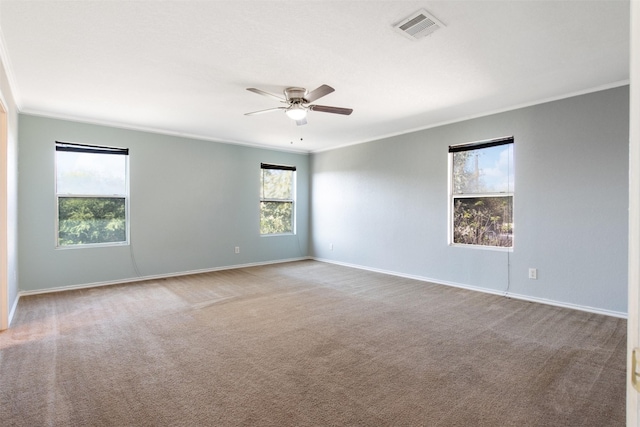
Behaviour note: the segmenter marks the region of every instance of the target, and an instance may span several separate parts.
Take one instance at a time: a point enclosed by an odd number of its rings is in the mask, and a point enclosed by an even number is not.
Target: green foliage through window
[[[126,208],[124,198],[64,197],[58,198],[59,208],[58,241],[59,246],[121,242],[126,241],[126,220],[125,216]]]
[[[454,234],[453,239],[454,243],[494,246],[511,247],[513,230],[512,217],[512,197],[485,197],[483,198],[456,198],[454,204]]]
[[[291,233],[293,232],[293,202],[263,202],[260,203],[261,211],[261,220],[260,222],[261,234],[268,234]]]
[[[294,200],[295,168],[291,167],[262,164],[261,168],[260,189],[260,234],[285,234],[294,232]]]

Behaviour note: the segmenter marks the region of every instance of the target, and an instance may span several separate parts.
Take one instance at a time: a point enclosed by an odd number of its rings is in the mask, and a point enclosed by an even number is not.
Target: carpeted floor
[[[625,422],[625,374],[626,320],[526,302],[312,261],[302,261],[121,285],[22,297],[11,329],[0,334],[0,424],[4,426],[538,426],[623,426]]]

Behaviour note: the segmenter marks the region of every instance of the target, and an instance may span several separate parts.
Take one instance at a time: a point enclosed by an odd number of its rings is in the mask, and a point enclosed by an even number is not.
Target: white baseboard
[[[627,319],[627,313],[608,310],[592,307],[518,294],[436,279],[375,268],[360,265],[341,262],[333,260],[313,257],[301,257],[297,258],[224,266],[211,268],[156,275],[143,276],[112,281],[97,282],[86,284],[73,285],[30,291],[20,291],[9,314],[9,326],[16,310],[20,296],[23,296],[88,288],[152,280],[218,271],[298,261],[311,259],[316,261],[328,263],[374,272],[426,282],[497,295],[520,300],[561,307],[619,318]]]
[[[561,307],[598,314],[619,318],[626,319],[628,317],[627,313],[587,306],[558,301],[542,298],[534,297],[526,295],[512,293],[508,293],[504,296],[515,299]]]
[[[448,286],[486,293],[525,301],[538,303],[571,309],[614,317],[618,318],[627,319],[627,313],[603,309],[541,298],[507,292],[447,281],[420,276],[401,273],[393,271],[385,270],[320,258],[311,257],[313,260],[374,272],[385,274]]]
[[[295,258],[261,262],[223,266],[211,268],[171,273],[136,277],[110,281],[96,282],[85,284],[71,285],[37,290],[25,291],[20,291],[12,312],[13,313],[17,305],[17,301],[20,296],[24,296],[65,291],[82,289],[105,286],[138,282],[142,281],[153,280],[190,275],[226,270],[243,268],[283,263],[311,259],[311,257],[300,257]]]

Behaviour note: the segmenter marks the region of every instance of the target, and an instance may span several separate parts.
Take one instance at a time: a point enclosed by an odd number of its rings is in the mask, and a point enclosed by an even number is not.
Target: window
[[[285,166],[261,163],[260,188],[260,234],[285,234],[294,233],[295,227],[295,208],[294,203],[296,166]]]
[[[57,214],[57,247],[69,247],[81,245],[118,244],[128,243],[128,149],[96,146],[56,141],[56,178]]]
[[[513,247],[513,197],[514,185],[513,162],[513,136],[487,141],[453,146],[449,147],[451,169],[450,196],[451,227],[450,242],[456,244],[502,247]]]

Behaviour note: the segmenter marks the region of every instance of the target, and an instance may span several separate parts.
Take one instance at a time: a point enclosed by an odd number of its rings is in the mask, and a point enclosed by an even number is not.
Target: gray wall
[[[367,143],[314,154],[311,161],[312,255],[321,259],[496,292],[508,292],[516,296],[622,314],[627,312],[628,86],[624,86]],[[505,252],[449,246],[447,242],[448,200],[448,145],[506,136],[515,136],[515,185],[514,208],[515,244],[512,252]],[[528,280],[528,267],[538,268],[538,280]]]
[[[628,90],[626,86],[330,151],[305,155],[210,142],[25,115],[20,115],[19,202],[19,267],[20,289],[25,291],[104,282],[311,256],[326,260],[490,291],[609,312],[627,313]],[[131,149],[131,246],[55,250],[54,143],[55,139],[127,147]],[[447,146],[508,135],[515,136],[515,248],[510,252],[451,247],[447,243]],[[298,235],[261,238],[258,232],[258,183],[260,161],[298,165]],[[527,279],[528,267],[538,268],[539,280]],[[233,253],[234,245],[242,247],[239,255]]]
[[[309,155],[290,153],[108,127],[26,115],[19,115],[19,170],[19,267],[21,291],[39,290],[217,268],[229,266],[308,257],[309,237]],[[130,148],[130,210],[131,246],[93,248],[55,249],[55,228],[56,206],[54,176],[54,140],[124,147]],[[261,237],[259,233],[259,184],[260,162],[293,165],[297,166],[297,235]],[[240,246],[240,254],[234,254],[234,246]]]

